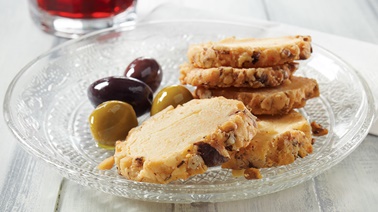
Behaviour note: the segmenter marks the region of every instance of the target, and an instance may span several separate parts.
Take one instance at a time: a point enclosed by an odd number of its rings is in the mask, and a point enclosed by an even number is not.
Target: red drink
[[[75,19],[89,19],[106,18],[111,17],[123,12],[128,8],[133,5],[133,0],[37,0],[37,4],[41,9],[54,16],[58,16],[63,17]]]
[[[106,28],[132,24],[135,23],[136,17],[136,10],[137,0],[27,0],[29,1],[31,16],[38,26],[45,31],[54,35],[67,38],[74,38],[83,35],[87,33]]]

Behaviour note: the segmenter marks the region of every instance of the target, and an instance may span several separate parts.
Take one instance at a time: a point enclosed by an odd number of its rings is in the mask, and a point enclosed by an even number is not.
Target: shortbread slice
[[[255,118],[247,109],[242,102],[234,100],[229,100],[222,97],[203,100],[196,99],[174,109],[172,105],[144,122],[139,126],[131,130],[125,141],[116,143],[114,158],[119,173],[128,179],[137,181],[163,184],[180,179],[186,179],[191,176],[198,174],[204,173],[208,167],[221,165],[230,158],[229,152],[238,150],[243,147],[247,146],[257,131],[256,126]]]
[[[278,116],[259,116],[257,121],[258,127],[258,131],[256,135],[248,146],[232,153],[231,155],[231,159],[223,164],[221,168],[228,168],[237,170],[251,168],[265,168],[291,164],[299,157],[302,158],[312,153],[313,149],[312,145],[313,141],[311,133],[311,127],[308,121],[299,113],[295,111],[291,111],[289,114]]]
[[[201,44],[191,45],[188,50],[187,55],[190,63],[199,68],[208,68],[224,66],[228,66],[238,68],[269,67],[283,64],[295,60],[302,59],[306,59],[310,57],[312,52],[311,37],[307,36],[295,35],[297,36],[287,36],[272,38],[257,38],[237,39],[233,37],[222,40],[218,42],[212,42]]]
[[[206,69],[198,68],[186,63],[180,67],[180,82],[183,84],[187,84],[195,86],[212,87],[250,87],[254,88],[269,87],[274,87],[280,85],[284,80],[288,80],[292,75],[298,68],[298,63],[289,63],[277,66],[272,67],[260,68],[235,68],[222,66],[217,68],[210,68]]]
[[[197,87],[195,91],[195,96],[198,98],[203,99],[221,96],[230,99],[234,99],[242,101],[251,112],[255,115],[272,115],[285,114],[289,113],[292,109],[304,107],[308,99],[320,96],[319,95],[319,87],[316,80],[304,77],[292,76],[290,81],[286,81],[281,85],[276,87],[255,89],[251,88],[238,88],[234,87],[224,88],[211,88]]]

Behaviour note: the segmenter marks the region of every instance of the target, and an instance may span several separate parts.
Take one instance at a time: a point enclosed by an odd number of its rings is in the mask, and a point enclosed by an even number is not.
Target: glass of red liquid
[[[73,38],[97,30],[115,26],[119,26],[129,24],[134,22],[136,18],[136,8],[137,0],[29,0],[30,10],[32,16],[35,22],[45,31],[60,37]]]

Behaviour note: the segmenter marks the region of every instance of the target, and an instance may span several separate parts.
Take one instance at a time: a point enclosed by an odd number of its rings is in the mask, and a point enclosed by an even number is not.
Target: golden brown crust
[[[249,87],[253,88],[270,87],[274,87],[280,85],[284,80],[288,80],[297,69],[299,64],[295,63],[289,63],[277,66],[272,67],[260,68],[238,68],[226,67],[210,68],[206,69],[196,68],[191,65],[186,63],[180,67],[180,80],[182,84],[187,84],[195,86],[212,87]]]
[[[226,99],[222,97],[205,100],[193,100],[175,109],[171,106],[160,112],[130,131],[128,136],[124,142],[117,142],[114,157],[119,173],[129,179],[142,182],[161,183],[167,183],[179,179],[185,179],[196,174],[200,174],[206,171],[208,166],[214,166],[219,165],[229,159],[229,152],[238,150],[243,147],[247,146],[252,138],[256,133],[256,127],[255,118],[245,107],[240,101]]]
[[[312,142],[311,127],[307,120],[298,112],[293,111],[288,114],[281,116],[262,116],[258,117],[258,133],[247,147],[235,152],[231,153],[231,159],[222,165],[223,168],[238,169],[257,168],[264,168],[285,165],[293,163],[298,156],[302,158],[313,152]]]
[[[195,96],[202,99],[220,96],[230,99],[235,99],[243,102],[250,111],[255,115],[272,115],[285,114],[289,113],[292,109],[304,107],[308,99],[320,96],[319,95],[319,89],[317,81],[314,79],[292,76],[290,81],[285,81],[282,85],[271,88],[261,88],[257,89],[249,88],[237,88],[233,87],[227,88],[210,88],[198,87],[195,91]]]
[[[190,63],[199,68],[207,68],[225,66],[229,66],[237,68],[271,67],[293,61],[299,59],[306,59],[310,57],[312,50],[310,36],[304,36],[299,35],[295,36],[287,36],[275,38],[255,38],[241,39],[229,38],[216,42],[211,42],[203,44],[192,45],[189,47],[187,55]]]
[[[323,126],[318,123],[314,121],[312,123],[311,121],[312,134],[315,136],[323,136],[328,134],[328,129],[324,128]]]

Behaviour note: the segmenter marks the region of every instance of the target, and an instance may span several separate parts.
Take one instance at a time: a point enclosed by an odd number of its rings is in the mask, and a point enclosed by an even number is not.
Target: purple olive
[[[149,86],[139,80],[133,78],[121,77],[117,77],[113,76],[100,79],[91,84],[88,89],[87,94],[92,104],[96,107],[103,102],[113,100],[117,100],[125,102],[131,105],[135,111],[136,115],[140,116],[149,111],[151,107],[152,103],[153,93]]]
[[[124,74],[126,77],[130,77],[138,79],[142,81],[147,84],[151,88],[154,93],[160,85],[160,84],[162,80],[163,73],[159,64],[155,59],[146,57],[139,57],[130,63],[126,69]]]

